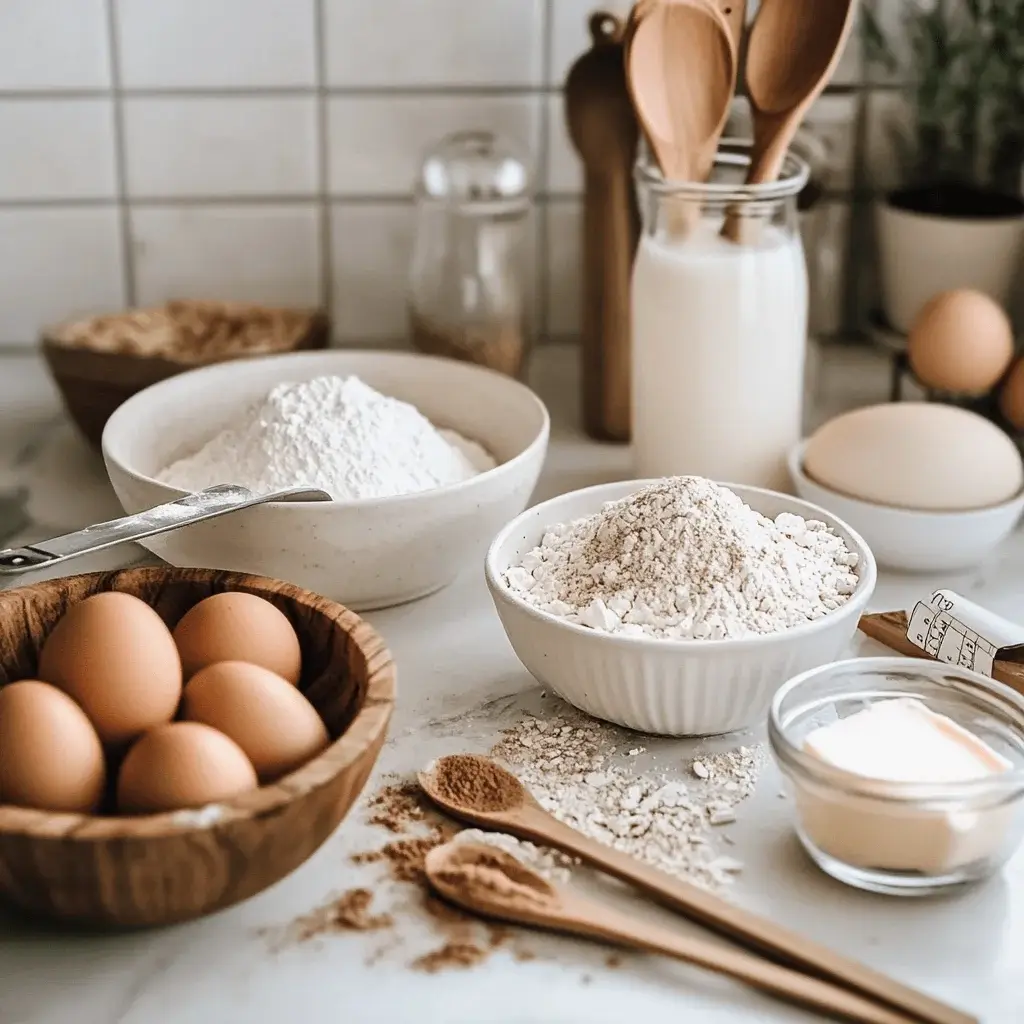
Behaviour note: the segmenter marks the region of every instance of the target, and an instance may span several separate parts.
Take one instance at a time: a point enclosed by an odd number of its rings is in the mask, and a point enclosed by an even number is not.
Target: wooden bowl
[[[213,363],[298,351],[319,350],[327,347],[331,331],[330,320],[324,313],[310,314],[307,330],[282,347],[250,353],[242,352],[221,358],[181,358],[171,355],[144,355],[68,344],[60,338],[60,329],[45,333],[40,340],[43,355],[60,393],[68,415],[91,445],[98,449],[106,421],[121,404],[138,392],[166,378]]]
[[[300,639],[304,664],[299,686],[324,720],[333,742],[321,755],[280,781],[211,808],[139,817],[89,816],[0,806],[0,896],[29,912],[90,926],[129,928],[155,926],[195,918],[246,899],[278,881],[302,864],[336,829],[363,788],[382,747],[395,699],[396,675],[390,653],[377,632],[347,608],[289,584],[262,577],[213,570],[151,567],[56,579],[0,593],[0,686],[34,675],[41,643],[71,605],[101,591],[116,590],[136,595],[154,607],[171,628],[198,600],[223,591],[245,591],[267,599],[287,615]]]

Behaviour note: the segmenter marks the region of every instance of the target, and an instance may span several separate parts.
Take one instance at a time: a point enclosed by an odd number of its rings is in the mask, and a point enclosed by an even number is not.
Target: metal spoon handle
[[[205,489],[143,511],[19,548],[0,550],[0,576],[22,574],[123,543],[140,540],[252,506],[272,501],[314,501],[331,500],[327,491],[304,488],[294,488],[260,495],[238,485],[224,484]]]

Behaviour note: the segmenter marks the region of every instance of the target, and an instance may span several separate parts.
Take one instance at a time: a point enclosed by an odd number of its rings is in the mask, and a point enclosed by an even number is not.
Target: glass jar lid
[[[456,132],[445,137],[428,151],[423,161],[417,181],[417,197],[463,206],[505,210],[528,206],[533,182],[528,154],[512,140],[484,130]]]

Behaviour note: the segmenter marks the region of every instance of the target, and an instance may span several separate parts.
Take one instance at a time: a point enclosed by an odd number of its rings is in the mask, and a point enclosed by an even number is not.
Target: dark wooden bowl
[[[341,605],[294,586],[262,577],[214,570],[150,567],[56,579],[0,593],[0,686],[34,675],[39,649],[48,632],[71,605],[101,591],[116,590],[136,595],[154,607],[171,628],[198,600],[222,591],[245,591],[266,598],[287,615],[299,637],[304,658],[300,688],[321,715],[334,742],[321,755],[283,779],[209,810],[134,817],[59,814],[0,805],[0,895],[26,911],[91,926],[129,928],[154,926],[191,919],[237,903],[279,881],[305,861],[336,829],[362,790],[381,749],[395,700],[396,675],[391,656],[380,636],[356,614]]]
[[[146,387],[172,376],[217,362],[249,358],[244,352],[224,359],[178,359],[160,356],[146,356],[65,344],[56,335],[44,334],[40,343],[45,360],[59,391],[69,416],[89,443],[99,450],[104,425],[114,411],[129,398]],[[331,332],[330,319],[324,314],[311,315],[307,331],[284,349],[254,353],[259,356],[327,348]]]

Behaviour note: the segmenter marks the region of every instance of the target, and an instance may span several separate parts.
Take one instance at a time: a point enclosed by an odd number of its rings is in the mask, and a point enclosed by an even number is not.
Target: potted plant
[[[878,203],[876,219],[883,308],[890,326],[905,334],[922,305],[937,293],[954,288],[975,288],[1008,306],[1024,240],[1024,201],[1021,197],[1024,134],[1024,0],[903,0],[902,28],[897,41],[888,37],[871,5],[865,5],[863,24],[868,66],[882,67],[903,82],[908,116],[886,126],[895,138],[903,183]]]

